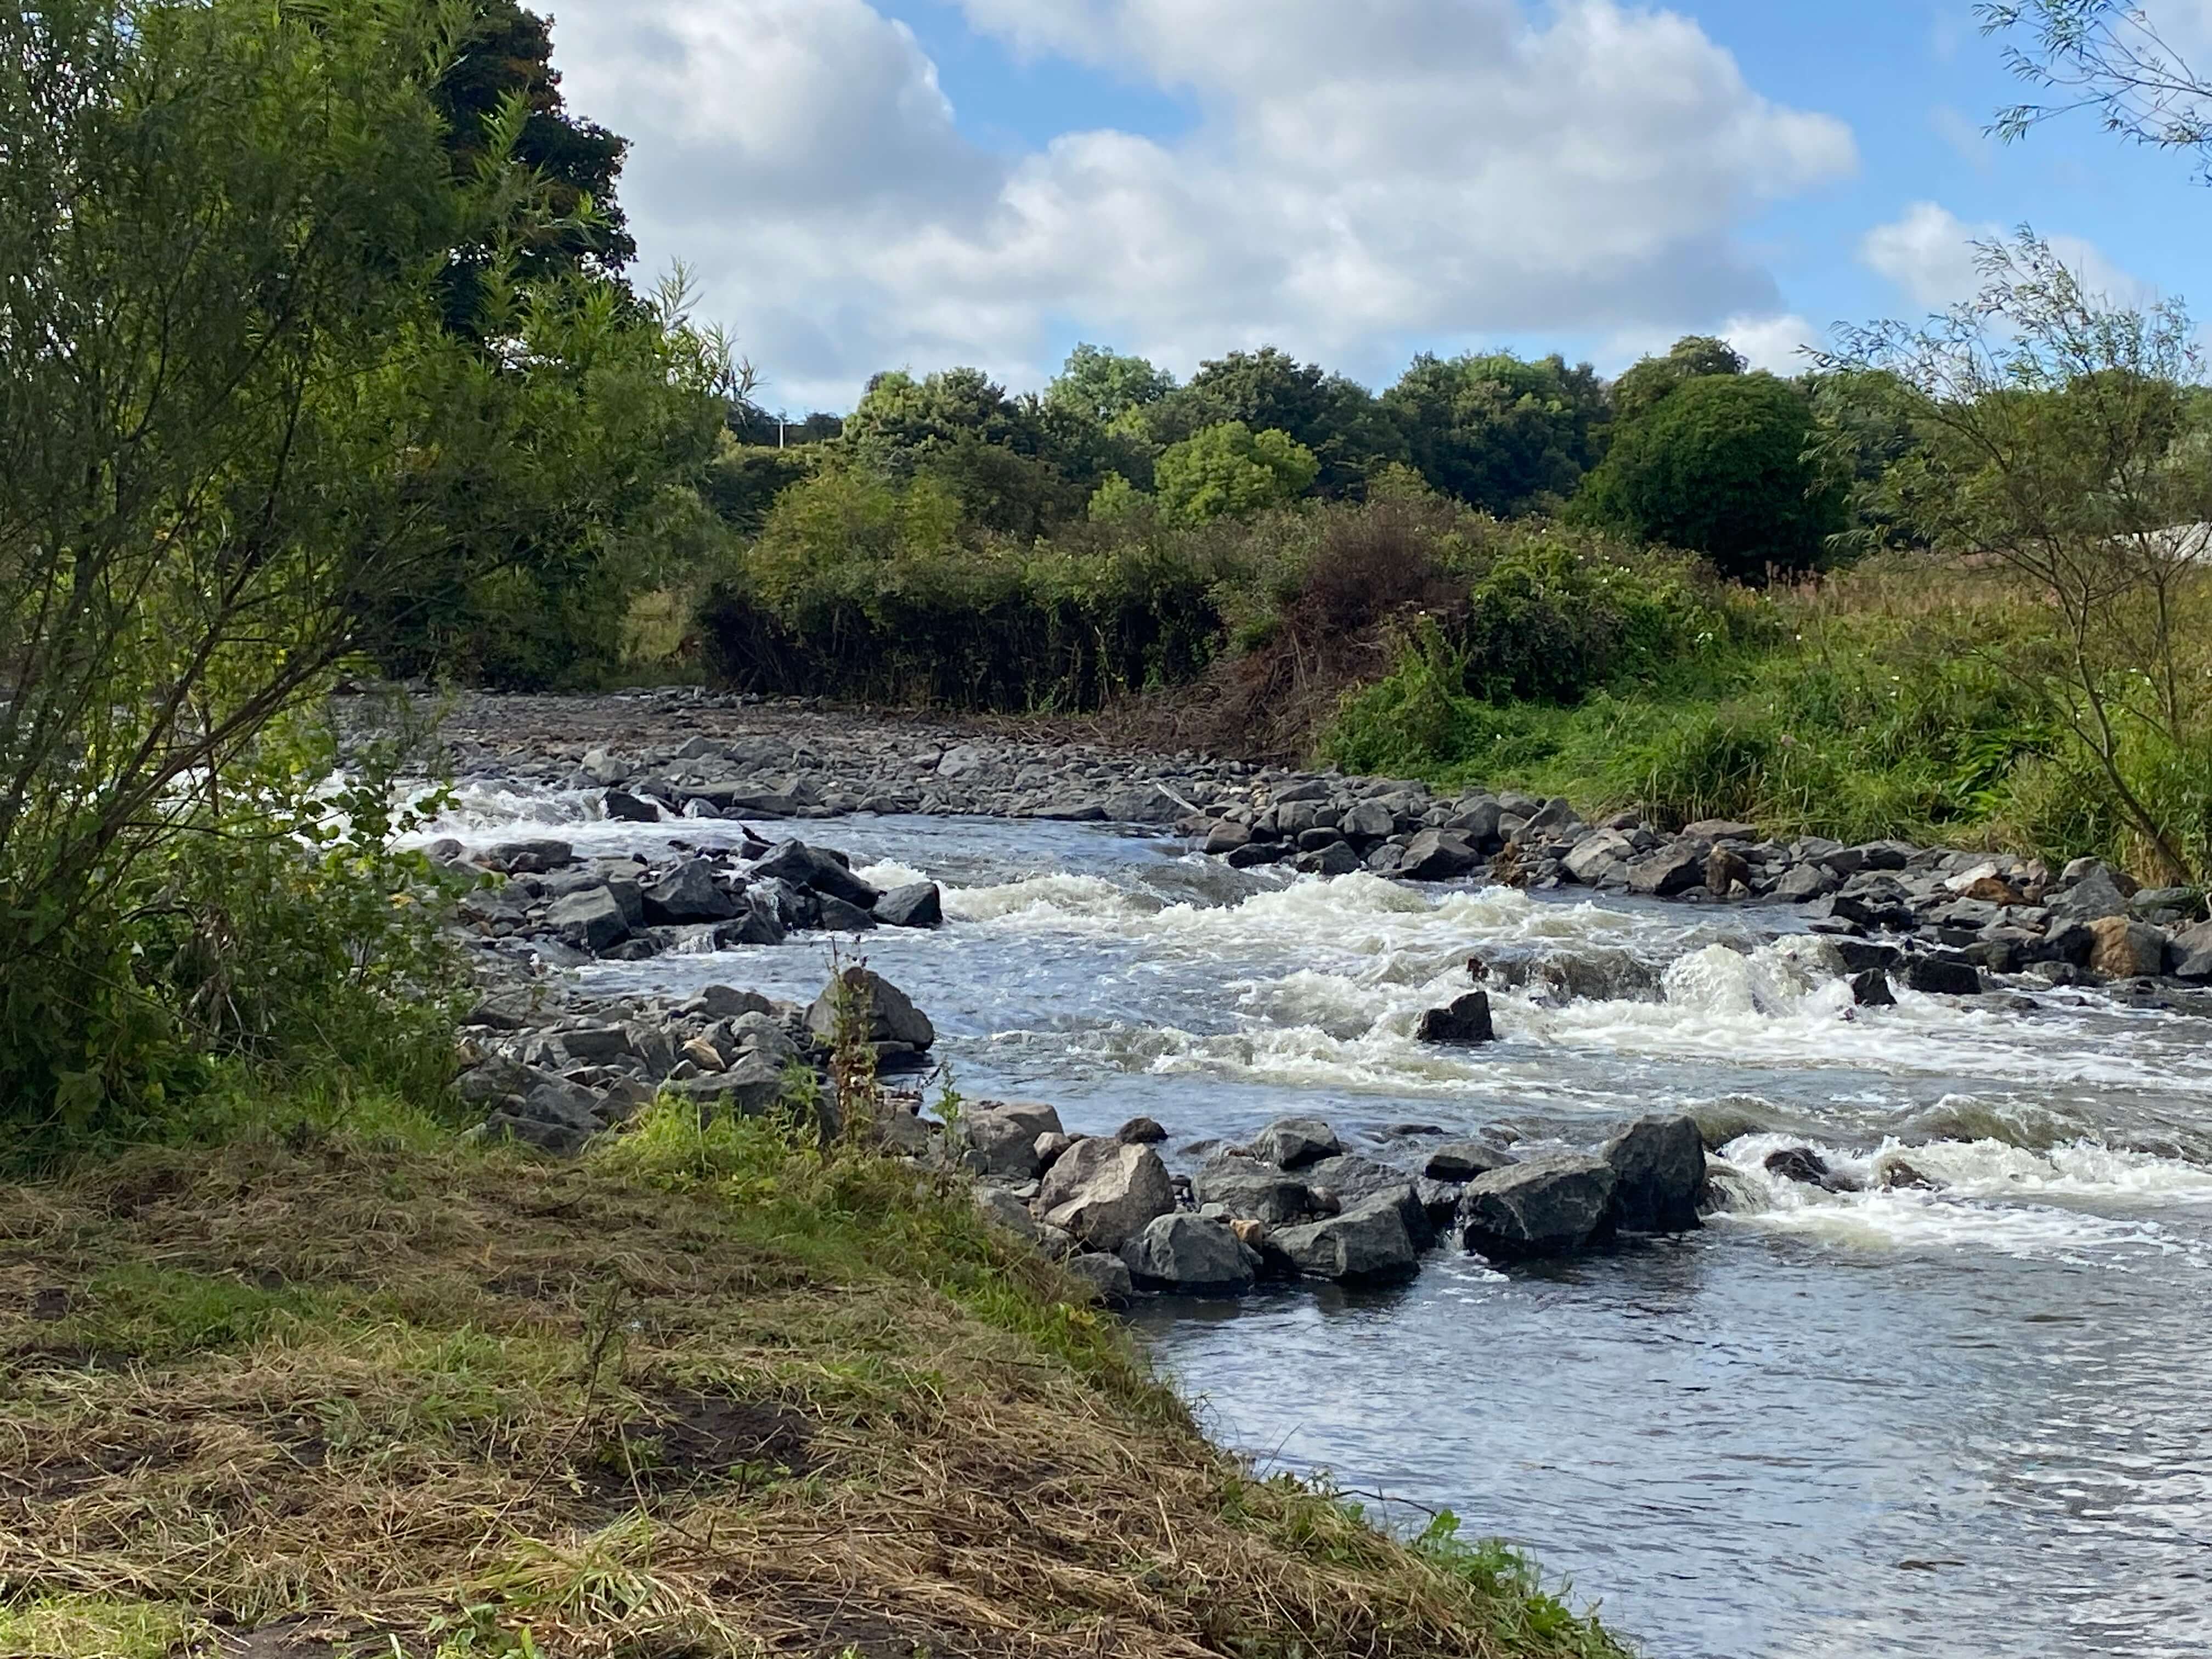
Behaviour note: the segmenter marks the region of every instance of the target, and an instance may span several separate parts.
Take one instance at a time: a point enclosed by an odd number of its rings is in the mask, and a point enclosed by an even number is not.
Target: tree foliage
[[[2194,618],[2212,591],[2212,436],[2197,416],[2201,366],[2190,317],[2177,301],[2140,313],[2092,294],[2047,243],[2025,230],[2011,241],[1981,246],[1982,293],[1918,328],[1891,322],[1850,332],[1827,367],[1888,374],[1910,392],[1923,443],[1889,475],[1894,510],[1941,552],[2010,568],[2048,605],[2054,626],[2049,641],[2008,649],[1998,665],[2033,690],[2093,759],[2098,779],[2169,880],[2212,869],[2212,734],[2208,734],[2207,655]]]
[[[1531,363],[1505,353],[1444,360],[1423,353],[1381,399],[1405,437],[1411,464],[1431,487],[1498,516],[1516,516],[1565,502],[1597,459],[1596,435],[1606,412],[1604,389],[1589,364],[1570,368],[1558,355]]]
[[[1615,421],[1632,422],[1647,413],[1686,383],[1703,377],[1741,375],[1747,368],[1746,360],[1725,342],[1711,337],[1688,336],[1678,340],[1664,356],[1647,356],[1624,371],[1612,386],[1612,404]]]
[[[333,751],[316,715],[337,665],[457,585],[468,586],[520,544],[589,552],[604,545],[611,483],[649,495],[658,474],[635,438],[640,422],[682,421],[719,373],[711,340],[644,329],[604,281],[575,270],[520,282],[536,225],[555,216],[542,181],[511,159],[521,106],[507,105],[480,166],[456,173],[434,94],[466,13],[401,0],[309,8],[248,0],[57,0],[0,23],[0,662],[9,679],[0,739],[0,1116],[22,1124],[157,1109],[209,1043],[262,1052],[382,998],[359,1027],[405,1029],[407,998],[433,1006],[422,988],[380,976],[386,934],[373,928],[334,954],[316,916],[404,912],[416,889],[383,850],[389,805],[325,793]],[[466,333],[448,327],[453,262],[483,249],[485,280]]]
[[[1156,465],[1157,493],[1164,508],[1176,517],[1194,523],[1221,517],[1241,517],[1295,500],[1312,486],[1321,468],[1314,453],[1281,430],[1253,431],[1241,422],[1230,422],[1209,428],[1162,453]]]
[[[1639,416],[1620,425],[1604,462],[1591,474],[1577,504],[1578,515],[1631,536],[1705,554],[1726,574],[1761,580],[1768,568],[1807,569],[1820,558],[1826,538],[1842,529],[1842,490],[1809,454],[1818,439],[1808,399],[1796,386],[1762,373],[1691,376]]]
[[[1405,443],[1376,399],[1358,383],[1297,360],[1272,346],[1254,352],[1240,351],[1204,362],[1183,389],[1151,406],[1149,427],[1157,442],[1178,442],[1213,426],[1239,422],[1253,432],[1281,431],[1315,456],[1319,468],[1311,487],[1325,498],[1358,497],[1371,473],[1391,461],[1405,459]]]
[[[1121,354],[1090,343],[1078,343],[1066,361],[1061,373],[1047,386],[1043,400],[1048,407],[1073,411],[1102,424],[1110,424],[1133,410],[1142,410],[1161,400],[1176,389],[1176,378],[1140,356]]]
[[[2007,65],[2023,81],[2051,96],[2049,101],[2028,100],[1998,110],[1995,125],[2000,137],[2015,140],[2047,120],[2086,109],[2095,112],[2105,130],[2135,143],[2192,155],[2203,177],[2212,181],[2212,86],[2170,40],[2158,21],[2160,11],[2131,0],[1983,0],[1974,9],[1985,33],[2005,37]]]

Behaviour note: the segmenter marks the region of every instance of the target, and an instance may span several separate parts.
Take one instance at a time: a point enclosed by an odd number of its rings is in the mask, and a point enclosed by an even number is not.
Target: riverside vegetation
[[[57,1659],[198,1654],[1162,1653],[1568,1656],[1619,1650],[1505,1548],[1458,1540],[1449,1516],[1410,1540],[1371,1523],[1342,1495],[1258,1474],[1212,1446],[1079,1285],[935,1180],[848,1138],[656,1105],[576,1164],[460,1138],[454,1027],[482,994],[447,927],[468,884],[393,844],[440,797],[395,786],[428,751],[412,708],[356,717],[341,749],[328,696],[382,669],[517,682],[617,662],[609,617],[717,525],[701,477],[744,370],[669,287],[635,290],[614,185],[623,144],[564,108],[541,20],[504,0],[368,0],[348,5],[64,0],[0,15],[0,1652]]]

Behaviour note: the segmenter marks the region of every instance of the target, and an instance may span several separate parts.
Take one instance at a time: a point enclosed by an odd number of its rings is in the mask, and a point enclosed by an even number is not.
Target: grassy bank
[[[337,1139],[304,1130],[202,1149],[148,1149],[52,1182],[0,1188],[0,1654],[38,1656],[606,1654],[1015,1655],[1559,1656],[1617,1653],[1604,1634],[1538,1590],[1516,1558],[1435,1531],[1406,1544],[1312,1489],[1255,1476],[1207,1443],[1109,1320],[1079,1305],[1054,1269],[987,1230],[964,1200],[877,1158],[799,1150],[762,1127],[709,1132],[668,1116],[574,1164],[456,1145],[434,1130]]]

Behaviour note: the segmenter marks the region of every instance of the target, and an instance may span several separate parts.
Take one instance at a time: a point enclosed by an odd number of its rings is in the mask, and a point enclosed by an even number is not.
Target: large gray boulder
[[[1044,1164],[1037,1150],[1038,1139],[1046,1133],[1064,1133],[1058,1113],[1049,1105],[1025,1103],[1010,1103],[976,1108],[963,1115],[960,1124],[970,1154],[969,1164],[981,1174],[1028,1180],[1041,1175]]]
[[[876,920],[886,926],[909,928],[934,928],[942,923],[941,892],[936,882],[923,882],[892,889],[876,902],[873,913]]]
[[[705,1074],[675,1085],[681,1093],[713,1112],[738,1116],[757,1117],[769,1114],[782,1099],[786,1081],[783,1066],[767,1055],[756,1052],[741,1053],[726,1071]]]
[[[1657,850],[1628,865],[1628,884],[1632,892],[1662,897],[1674,896],[1704,883],[1705,848],[1694,843],[1677,842]]]
[[[856,876],[837,857],[794,839],[778,845],[757,862],[753,870],[757,876],[781,879],[817,893],[838,898],[863,910],[872,911],[882,893]]]
[[[1093,1249],[1115,1251],[1156,1218],[1175,1212],[1174,1191],[1164,1163],[1150,1147],[1129,1146],[1107,1139],[1088,1139],[1077,1143],[1055,1160],[1043,1179],[1036,1205],[1045,1221],[1066,1231]]]
[[[1477,1045],[1496,1041],[1490,1001],[1486,993],[1478,990],[1462,994],[1445,1008],[1427,1010],[1421,1015],[1415,1033],[1417,1042],[1438,1045]]]
[[[1592,885],[1605,878],[1615,866],[1621,865],[1632,856],[1634,843],[1632,835],[1620,830],[1604,830],[1585,836],[1566,854],[1562,865],[1576,882]]]
[[[2203,922],[2182,930],[2170,943],[2168,958],[2170,969],[2176,977],[2198,983],[2212,982],[2212,922]]]
[[[1306,1180],[1254,1159],[1231,1153],[1214,1158],[1192,1176],[1193,1199],[1201,1206],[1218,1205],[1235,1218],[1260,1220],[1272,1226],[1302,1222],[1325,1212],[1326,1206],[1316,1199]]]
[[[714,866],[705,859],[685,858],[669,872],[642,889],[644,918],[648,924],[660,926],[720,921],[738,916],[744,907],[740,900],[720,886],[714,878]]]
[[[1604,1232],[1617,1177],[1609,1163],[1582,1154],[1565,1153],[1540,1157],[1475,1178],[1462,1196],[1460,1216],[1465,1247],[1492,1256],[1506,1258],[1563,1253],[1584,1246]]]
[[[1418,1267],[1418,1249],[1399,1205],[1386,1195],[1366,1200],[1335,1216],[1311,1224],[1273,1230],[1266,1242],[1307,1276],[1350,1282],[1376,1282],[1401,1279],[1412,1276]]]
[[[1443,1142],[1431,1148],[1422,1173],[1432,1179],[1443,1182],[1465,1182],[1495,1170],[1509,1167],[1518,1161],[1512,1153],[1492,1143],[1477,1139]]]
[[[2116,914],[2090,923],[2094,940],[2088,965],[2100,977],[2114,980],[2161,975],[2165,970],[2169,939],[2164,929]]]
[[[1158,1216],[1121,1247],[1120,1255],[1139,1287],[1188,1295],[1238,1294],[1250,1288],[1257,1273],[1253,1255],[1226,1224],[1186,1212]]]
[[[1085,1252],[1070,1255],[1063,1264],[1067,1274],[1096,1302],[1113,1309],[1126,1306],[1133,1297],[1133,1283],[1129,1267],[1118,1255],[1102,1252]]]
[[[1281,1170],[1294,1170],[1341,1153],[1341,1144],[1334,1130],[1328,1123],[1313,1118],[1287,1117],[1271,1121],[1251,1139],[1250,1149],[1253,1156]]]
[[[1417,1191],[1415,1177],[1405,1171],[1358,1154],[1346,1153],[1306,1166],[1299,1174],[1324,1209],[1333,1206],[1339,1212],[1351,1209],[1370,1199],[1386,1198],[1398,1208],[1416,1245],[1425,1246],[1435,1237]]]
[[[568,895],[554,902],[547,912],[547,925],[566,943],[595,953],[606,950],[628,937],[630,930],[617,897],[603,884]]]
[[[896,1043],[921,1050],[933,1046],[936,1036],[932,1023],[902,991],[867,969],[856,967],[846,969],[841,976],[846,994],[856,1008],[869,1009],[869,1041]],[[833,981],[809,1008],[805,1019],[807,1030],[826,1042],[834,1037],[837,1023],[838,983]]]
[[[2110,869],[2100,861],[2089,860],[2086,868],[2068,867],[2068,885],[2047,902],[2054,915],[2069,920],[2089,922],[2128,913],[2130,901]]]
[[[1454,879],[1471,872],[1482,863],[1482,857],[1468,838],[1457,831],[1448,829],[1424,830],[1414,836],[1407,845],[1397,874],[1407,879],[1423,882],[1437,882]]]
[[[1705,1153],[1697,1122],[1686,1115],[1652,1115],[1640,1118],[1606,1142],[1599,1152],[1616,1176],[1612,1199],[1613,1222],[1620,1229],[1647,1233],[1692,1231],[1699,1226],[1698,1210],[1706,1189]]]

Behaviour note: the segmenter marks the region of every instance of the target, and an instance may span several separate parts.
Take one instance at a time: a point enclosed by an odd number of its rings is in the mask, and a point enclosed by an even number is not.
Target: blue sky
[[[1146,351],[1182,374],[1202,356],[1267,339],[1381,385],[1417,349],[1559,349],[1611,371],[1684,331],[1723,331],[1774,367],[1835,320],[1918,313],[1964,290],[1967,238],[2027,220],[2126,297],[2193,292],[2212,202],[2184,160],[2125,147],[2079,115],[2008,146],[1982,136],[1995,108],[2022,94],[1965,0],[1688,0],[1664,8],[1605,0],[569,0],[557,13],[556,52],[575,105],[634,138],[624,194],[652,264],[688,259],[715,315],[765,372],[770,404],[845,407],[872,368],[979,362],[1018,386],[1037,384],[1077,338]]]

